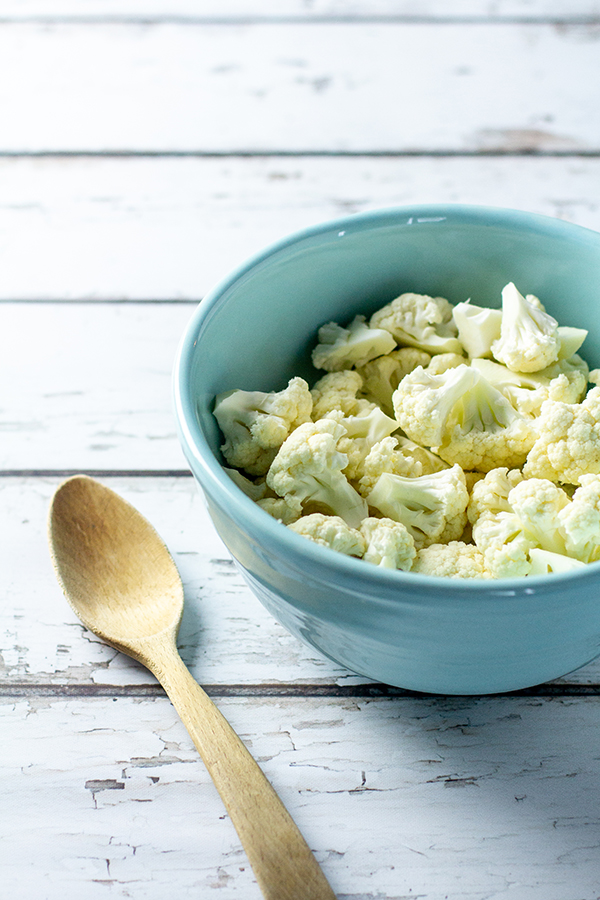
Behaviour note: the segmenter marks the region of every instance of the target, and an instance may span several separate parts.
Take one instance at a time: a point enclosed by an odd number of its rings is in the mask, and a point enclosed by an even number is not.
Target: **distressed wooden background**
[[[180,334],[203,292],[245,257],[288,232],[342,214],[399,204],[440,201],[491,204],[541,212],[600,231],[600,2],[594,0],[170,0],[3,0],[0,17],[0,507],[2,592],[0,606],[0,882],[3,896],[24,900],[204,898],[258,900],[260,893],[215,791],[170,704],[145,670],[101,644],[77,623],[54,580],[46,550],[45,521],[50,495],[66,473],[95,473],[143,511],[163,534],[183,574],[187,606],[180,641],[183,656],[260,761],[304,832],[340,900],[597,900],[600,896],[600,666],[597,662],[557,682],[514,695],[489,698],[426,698],[375,685],[317,656],[285,632],[247,591],[214,531],[178,448],[170,402],[170,370]]]

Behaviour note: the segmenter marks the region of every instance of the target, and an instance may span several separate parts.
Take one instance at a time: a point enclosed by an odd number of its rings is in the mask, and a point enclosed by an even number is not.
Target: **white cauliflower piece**
[[[434,544],[419,550],[411,571],[425,575],[455,578],[483,578],[488,579],[492,577],[486,563],[484,555],[477,546],[459,541],[452,541],[447,544]]]
[[[436,376],[419,367],[403,379],[393,396],[396,419],[409,438],[431,449],[444,460],[452,465],[458,463],[464,470],[485,472],[500,466],[517,467],[522,465],[538,434],[532,422],[519,414],[502,393],[495,388],[473,367],[462,365]]]
[[[388,331],[367,325],[365,316],[358,315],[345,329],[333,321],[322,326],[318,332],[319,342],[312,352],[312,362],[316,368],[330,371],[338,371],[362,365],[377,357],[388,353],[396,347],[396,342]]]
[[[587,330],[569,326],[562,326],[558,325],[558,333],[560,340],[560,347],[558,357],[559,360],[564,359],[568,359],[576,354],[585,340],[589,332]]]
[[[524,479],[520,470],[516,469],[510,470],[506,467],[499,467],[492,470],[474,484],[471,491],[467,512],[469,521],[473,524],[483,515],[512,511],[508,499],[511,490]]]
[[[440,472],[415,478],[406,477],[385,472],[379,478],[366,498],[369,506],[386,517],[403,523],[412,535],[417,549],[433,543],[446,543],[461,536],[467,521],[466,508],[469,499],[464,474],[460,466],[456,465]]]
[[[424,367],[430,363],[431,355],[414,347],[402,347],[369,362],[357,370],[363,379],[361,395],[369,401],[374,402],[388,415],[393,415],[392,394],[404,376],[420,365]]]
[[[430,363],[426,366],[426,370],[429,374],[436,375],[442,374],[449,369],[457,367],[466,363],[465,357],[456,353],[443,353],[432,356]]]
[[[500,338],[501,330],[502,310],[482,307],[472,304],[469,300],[455,305],[452,311],[453,318],[458,330],[458,338],[470,358],[491,357],[491,345]]]
[[[288,525],[289,529],[302,536],[320,545],[350,556],[362,557],[365,550],[365,540],[360,531],[349,526],[341,517],[326,515],[319,513],[312,513]]]
[[[293,523],[303,514],[302,505],[298,499],[292,496],[288,496],[284,498],[274,496],[267,496],[256,501],[258,506],[274,518],[286,525]]]
[[[360,478],[363,473],[364,462],[374,445],[398,429],[398,424],[395,419],[389,418],[378,406],[373,409],[355,416],[345,417],[340,413],[335,411],[328,414],[328,418],[332,418],[343,426],[346,432],[338,441],[338,450],[348,456],[348,463],[344,471],[345,476],[351,481]]]
[[[364,560],[385,568],[399,569],[405,571],[409,571],[416,555],[415,542],[408,530],[402,523],[385,518],[368,517],[361,522],[360,529],[366,543],[366,549],[363,556]]]
[[[532,478],[523,480],[512,489],[508,496],[508,505],[521,521],[524,534],[532,541],[533,545],[545,550],[561,554],[566,553],[565,542],[560,530],[560,513],[571,502],[567,494],[560,487],[548,480]]]
[[[539,477],[563,484],[577,484],[582,476],[589,474],[600,474],[600,387],[593,387],[580,404],[571,404],[549,400],[544,403],[537,424],[539,435],[528,455],[523,471],[526,477]]]
[[[532,373],[518,373],[510,371],[506,366],[486,359],[474,359],[471,364],[483,377],[504,394],[511,404],[524,416],[539,416],[543,402],[549,399],[570,403],[579,403],[585,395],[588,385],[589,371],[587,363],[576,354],[568,359],[562,359],[548,368]]]
[[[373,488],[381,475],[385,472],[414,478],[440,471],[449,467],[446,463],[425,448],[404,437],[391,436],[385,438],[374,445],[362,464],[362,476],[358,483],[358,490],[363,496],[367,496]]]
[[[313,400],[312,419],[316,421],[334,410],[339,410],[346,416],[354,415],[361,411],[372,409],[375,405],[363,399],[358,399],[357,395],[362,388],[363,380],[360,374],[352,369],[343,371],[328,373],[316,382],[311,390],[311,395]]]
[[[373,327],[385,329],[390,332],[399,344],[416,347],[431,354],[440,353],[462,353],[462,346],[457,337],[457,329],[452,317],[452,306],[446,298],[410,293],[404,293],[373,314],[369,324]]]
[[[288,385],[283,391],[268,393],[238,390],[228,391],[217,396],[213,412],[225,440],[221,448],[224,457],[231,467],[243,469],[249,474],[258,476],[266,473],[277,452],[287,437],[297,426],[310,420],[312,408],[312,399],[307,382],[296,376],[290,380]]]
[[[337,443],[345,433],[345,428],[333,419],[323,418],[316,422],[309,422],[297,427],[281,446],[267,474],[267,485],[278,495],[290,502],[290,498],[294,498],[302,504],[304,512],[325,512],[342,518],[350,527],[357,527],[368,512],[366,502],[350,484],[343,473],[343,469],[348,465],[348,457],[337,449]]]
[[[531,572],[530,550],[537,545],[524,532],[522,523],[517,515],[511,511],[481,516],[473,526],[473,540],[483,554],[487,566],[493,578],[518,577],[526,576]]]
[[[600,560],[600,477],[593,474],[580,476],[581,486],[574,492],[571,502],[559,512],[560,529],[565,541],[566,554],[586,563]]]
[[[557,361],[561,345],[557,321],[524,297],[511,281],[502,291],[502,317],[500,338],[492,343],[491,349],[494,358],[515,372],[534,372],[546,368]]]
[[[585,563],[571,557],[536,548],[532,548],[529,552],[531,563],[531,567],[529,572],[529,576],[569,572],[579,568],[585,567]]]

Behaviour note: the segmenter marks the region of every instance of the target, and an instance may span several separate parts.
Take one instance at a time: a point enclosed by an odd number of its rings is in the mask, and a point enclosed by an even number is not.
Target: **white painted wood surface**
[[[600,102],[600,32],[596,25],[477,23],[378,23],[353,21],[340,23],[194,24],[165,23],[145,24],[0,23],[0,152],[150,151],[154,152],[385,151],[597,151],[600,147],[600,121],[596,113]]]
[[[179,641],[183,656],[260,761],[306,835],[340,900],[502,900],[598,900],[600,893],[597,735],[600,662],[525,694],[488,699],[417,697],[381,687],[322,658],[292,637],[261,607],[240,578],[212,526],[177,443],[170,402],[170,372],[177,343],[195,304],[217,280],[252,253],[297,228],[376,207],[425,202],[483,203],[538,211],[600,231],[600,2],[594,0],[166,0],[5,0],[0,11],[0,720],[0,894],[20,900],[203,898],[258,900],[260,895],[219,800],[169,703],[146,671],[98,642],[80,626],[58,590],[46,549],[45,522],[49,498],[66,471],[93,471],[146,514],[166,539],[184,578],[187,605]]]
[[[294,230],[340,216],[386,206],[420,203],[470,203],[517,208],[553,216],[593,229],[600,229],[600,158],[511,156],[309,157],[109,157],[0,158],[0,246],[2,250],[1,300],[132,299],[199,300],[218,280],[253,253]]]

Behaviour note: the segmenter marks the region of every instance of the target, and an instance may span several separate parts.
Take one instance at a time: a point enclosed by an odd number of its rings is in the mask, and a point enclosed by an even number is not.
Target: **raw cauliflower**
[[[351,370],[328,373],[318,380],[311,390],[311,394],[313,402],[312,411],[312,419],[316,421],[333,411],[340,411],[346,416],[355,415],[361,410],[373,408],[375,404],[356,398],[363,385],[363,379],[357,371]]]
[[[324,418],[315,423],[311,422],[299,426],[283,443],[271,465],[267,475],[267,485],[278,495],[290,503],[294,499],[300,502],[305,512],[322,511],[341,517],[350,527],[357,527],[367,514],[367,503],[350,484],[342,472],[348,463],[348,457],[337,449],[337,442],[345,433],[345,428],[333,419]]]
[[[582,476],[589,474],[600,474],[600,387],[593,387],[579,405],[549,400],[542,405],[541,415],[537,421],[538,436],[529,452],[523,471],[526,476],[544,478],[563,484],[577,484]]]
[[[536,439],[537,433],[532,422],[519,414],[505,397],[471,366],[463,365],[450,369],[440,375],[431,375],[420,366],[403,379],[393,396],[396,419],[409,438],[429,448],[449,464],[459,464],[464,470],[487,471],[500,466],[517,467],[523,464]]]
[[[345,329],[334,322],[330,322],[320,328],[318,332],[319,342],[312,352],[312,361],[315,368],[331,371],[337,371],[363,365],[374,358],[390,352],[396,347],[396,342],[388,331],[367,325],[365,317],[358,315]]]
[[[402,378],[418,366],[427,367],[431,360],[430,354],[413,347],[402,347],[367,363],[357,369],[363,380],[361,391],[361,396],[377,404],[387,414],[393,416],[393,410],[392,395]]]
[[[229,476],[263,510],[295,532],[319,544],[384,568],[452,578],[500,578],[566,572],[600,561],[600,369],[592,371],[577,353],[588,331],[557,324],[536,296],[521,294],[512,282],[502,290],[502,309],[487,309],[465,302],[453,306],[444,298],[405,292],[367,319],[358,314],[345,329],[333,321],[321,327],[312,363],[327,372],[310,388],[302,378],[293,378],[284,390],[272,393],[229,391],[216,397],[214,413],[224,437],[222,450]]]
[[[576,354],[567,359],[562,359],[548,368],[532,373],[514,373],[505,366],[488,359],[475,359],[470,363],[482,376],[503,393],[516,410],[525,416],[538,417],[541,411],[542,404],[548,399],[571,403],[579,403],[585,395],[588,386],[589,370],[587,364],[581,357]]]
[[[404,524],[411,534],[418,549],[433,543],[445,543],[459,538],[463,533],[467,520],[466,510],[469,499],[464,474],[460,466],[456,465],[440,472],[415,478],[406,477],[385,472],[379,478],[366,498],[369,507],[387,517]]]
[[[377,406],[370,410],[353,416],[345,417],[339,412],[335,411],[330,412],[327,417],[335,420],[345,428],[345,433],[338,441],[338,450],[348,456],[348,463],[344,469],[345,476],[352,481],[360,478],[364,473],[364,463],[374,446],[397,430],[398,424],[395,420],[389,417]]]
[[[481,578],[488,579],[492,577],[486,563],[484,555],[477,546],[459,541],[452,541],[447,544],[433,544],[419,550],[411,571],[431,576],[438,576],[454,578]]]
[[[431,354],[448,352],[462,354],[463,348],[457,337],[457,329],[452,317],[452,306],[446,298],[410,293],[404,293],[373,314],[369,323],[372,327],[384,329],[390,332],[400,345],[416,347]]]
[[[364,496],[368,495],[381,475],[385,472],[414,478],[440,471],[449,467],[439,457],[407,438],[393,435],[385,438],[374,445],[362,465],[362,476],[358,483],[358,490]]]
[[[415,542],[407,528],[401,523],[388,518],[368,517],[361,522],[360,531],[365,540],[366,548],[363,556],[364,560],[385,568],[400,569],[406,571],[410,570],[416,555]]]
[[[365,540],[360,531],[351,527],[340,517],[327,515],[320,513],[313,513],[299,519],[293,523],[288,525],[289,529],[302,536],[320,545],[350,556],[362,557],[365,550]]]
[[[231,467],[242,469],[250,475],[265,475],[277,452],[290,433],[299,425],[310,420],[312,408],[312,399],[307,382],[297,377],[290,380],[287,388],[279,392],[268,393],[238,390],[228,391],[217,396],[213,412],[225,440],[220,450]]]
[[[502,313],[500,338],[492,343],[491,350],[494,358],[515,372],[535,372],[548,367],[558,359],[561,345],[557,321],[523,296],[511,281],[502,291]]]

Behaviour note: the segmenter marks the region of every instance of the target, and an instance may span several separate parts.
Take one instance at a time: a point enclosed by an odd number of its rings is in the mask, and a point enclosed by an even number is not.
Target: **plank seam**
[[[377,683],[352,685],[290,684],[206,684],[202,687],[211,697],[272,699],[283,698],[303,698],[391,699],[414,698],[443,700],[464,698],[477,699],[508,697],[523,697],[553,699],[600,696],[600,684],[586,684],[550,683],[525,689],[498,694],[478,695],[459,695],[427,694]],[[69,698],[138,698],[155,699],[167,696],[159,684],[130,685],[15,683],[0,684],[0,698],[25,698],[31,696],[45,696]]]
[[[578,26],[592,26],[600,23],[600,16],[595,14],[540,16],[522,15],[475,15],[467,16],[408,14],[388,14],[344,15],[327,14],[308,16],[262,16],[258,15],[229,17],[223,16],[147,15],[142,16],[105,14],[101,15],[54,15],[8,16],[0,17],[0,25],[109,25],[138,26],[164,25],[236,27],[243,26],[346,24],[360,26],[367,24],[397,24],[455,26],[484,25],[493,27],[506,25],[547,26],[573,25]]]
[[[0,150],[0,159],[41,158],[55,159],[76,158],[111,159],[134,158],[163,158],[234,159],[341,158],[387,158],[391,159],[414,158],[518,158],[527,157],[550,158],[600,158],[600,148],[562,149],[548,149],[526,148],[505,150],[497,148],[485,149],[425,148],[396,150],[382,149],[335,150],[325,148],[310,150],[277,150],[262,148],[254,148],[246,150],[170,150],[166,149],[142,150],[121,148],[110,150],[86,150],[82,149],[62,150]]]

